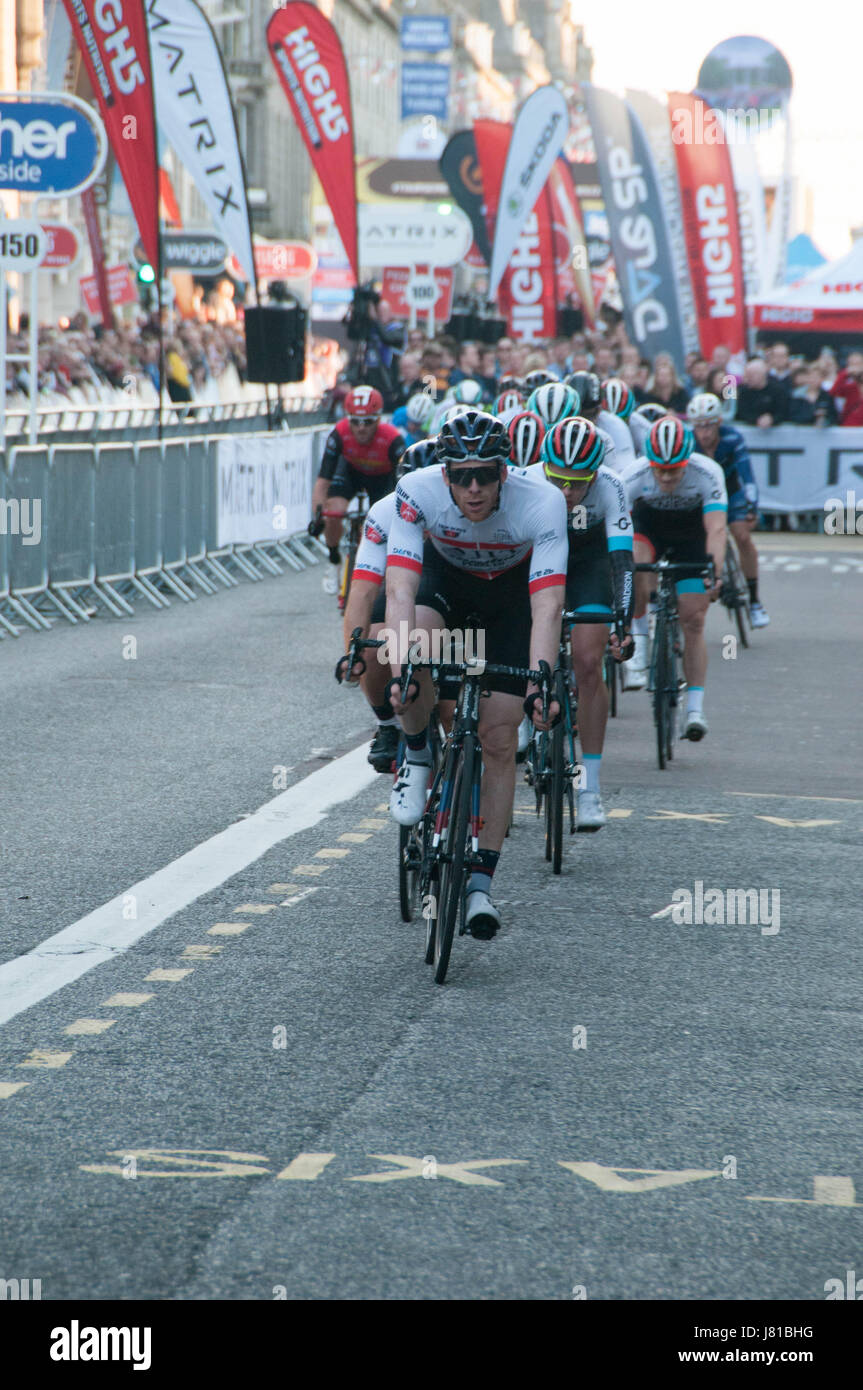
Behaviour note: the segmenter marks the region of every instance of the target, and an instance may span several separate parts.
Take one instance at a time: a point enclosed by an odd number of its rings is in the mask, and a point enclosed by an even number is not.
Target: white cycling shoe
[[[682,737],[696,742],[701,740],[705,736],[708,731],[708,724],[703,712],[694,711],[687,714],[685,728]]]
[[[534,727],[531,721],[526,715],[520,723],[518,729],[518,738],[516,758],[517,763],[525,761],[525,755],[530,744]]]
[[[752,628],[762,628],[768,626],[770,622],[770,618],[761,603],[752,603],[750,606],[750,619]]]
[[[409,826],[417,824],[423,815],[427,799],[430,767],[429,763],[415,763],[404,761],[398,771],[390,798],[390,812],[398,824]]]
[[[632,658],[628,661],[623,663],[624,681],[624,690],[644,689],[648,681],[648,638],[642,634],[634,635],[634,652]]]
[[[501,916],[487,893],[481,890],[475,890],[467,895],[465,921],[467,931],[477,939],[490,940],[501,926]]]
[[[338,592],[339,584],[339,572],[336,566],[328,565],[328,572],[325,576],[322,582],[322,589],[327,594],[334,595]]]
[[[606,816],[599,793],[582,789],[577,792],[577,831],[582,832],[596,831],[607,823]]]

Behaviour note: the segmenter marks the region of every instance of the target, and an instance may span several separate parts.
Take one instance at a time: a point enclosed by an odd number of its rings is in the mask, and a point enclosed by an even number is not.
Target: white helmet
[[[471,378],[465,378],[457,383],[452,389],[452,397],[457,403],[474,406],[479,403],[483,394],[481,385]]]
[[[433,397],[425,392],[418,392],[409,398],[406,407],[406,415],[408,423],[421,429],[427,429],[435,409],[435,402]]]
[[[463,403],[455,403],[448,408],[443,417],[441,424],[445,424],[449,423],[456,418],[472,411],[473,407]]]
[[[527,402],[526,409],[538,415],[547,430],[564,419],[578,413],[580,403],[578,394],[562,382],[552,382],[541,385],[533,391]]]
[[[722,404],[718,397],[713,393],[703,392],[692,397],[686,408],[686,418],[690,424],[713,423],[721,423],[723,419]]]

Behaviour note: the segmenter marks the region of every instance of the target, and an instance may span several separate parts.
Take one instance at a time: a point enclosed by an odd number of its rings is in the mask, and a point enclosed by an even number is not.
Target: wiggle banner
[[[315,168],[356,280],[359,276],[354,138],[349,83],[343,48],[332,24],[313,4],[292,0],[274,13],[267,26],[266,37],[272,59]]]
[[[507,318],[509,333],[520,342],[530,343],[554,336],[556,327],[554,252],[549,200],[543,194],[527,218],[505,269],[498,293],[498,300],[502,314]],[[475,122],[473,130],[481,168],[489,240],[493,241],[500,194],[512,129],[510,125],[488,120]]]
[[[726,346],[733,354],[744,349],[746,341],[743,269],[736,196],[730,156],[721,121],[699,98],[685,93],[669,93],[672,135],[676,151],[686,247],[695,299],[702,356],[710,359],[716,346]],[[705,137],[710,131],[717,138],[709,143]]]
[[[95,94],[113,152],[122,175],[146,254],[152,265],[159,265],[159,233],[157,161],[153,88],[144,0],[63,0]]]

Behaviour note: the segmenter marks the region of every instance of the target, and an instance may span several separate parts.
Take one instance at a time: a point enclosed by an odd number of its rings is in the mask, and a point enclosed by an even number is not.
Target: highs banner
[[[99,107],[113,153],[122,176],[148,258],[154,266],[159,265],[158,169],[153,87],[144,0],[63,0]]]
[[[708,143],[703,137],[709,128],[721,134],[718,113],[711,112],[700,98],[687,93],[669,93],[673,143],[676,150],[686,246],[697,311],[700,344],[703,356],[710,358],[716,346],[725,346],[734,354],[746,348],[743,264],[734,181],[728,144],[723,139]]]
[[[685,349],[674,267],[655,170],[641,122],[623,99],[590,84],[583,84],[592,129],[613,254],[628,336],[651,360],[659,351],[669,352],[679,371],[684,365]]]
[[[554,336],[556,331],[556,305],[553,234],[548,198],[543,194],[527,217],[509,258],[499,288],[498,300],[502,314],[506,317],[510,335],[522,342],[529,343]],[[510,125],[489,120],[474,122],[474,134],[482,175],[486,221],[490,240],[493,240],[501,190],[512,130]]]
[[[343,49],[333,25],[316,6],[301,0],[291,0],[273,13],[266,30],[269,51],[323,189],[355,278],[359,280],[355,154],[349,80]]]
[[[508,147],[497,200],[497,212],[489,284],[489,298],[493,299],[521,234],[544,189],[554,162],[563,149],[569,130],[569,115],[567,101],[557,87],[549,85],[535,89],[518,113]]]
[[[242,161],[229,89],[216,39],[206,16],[193,0],[148,0],[147,12],[159,124],[191,176],[212,217],[218,233],[234,251],[251,285],[256,285],[250,221]]]

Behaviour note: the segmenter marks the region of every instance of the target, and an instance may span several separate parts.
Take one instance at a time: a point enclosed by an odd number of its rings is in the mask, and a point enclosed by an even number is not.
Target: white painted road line
[[[242,871],[282,841],[317,825],[329,810],[351,800],[379,777],[366,761],[366,743],[322,767],[265,804],[254,814],[233,824],[34,948],[31,952],[0,966],[0,1026],[98,965],[126,951],[171,916]],[[136,900],[137,916],[133,921],[123,918],[131,896]]]

